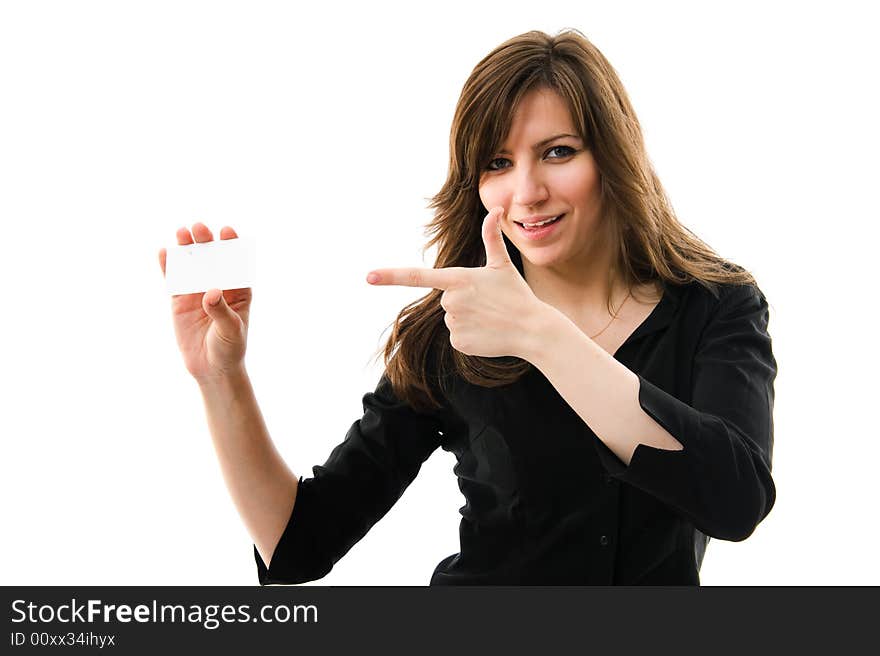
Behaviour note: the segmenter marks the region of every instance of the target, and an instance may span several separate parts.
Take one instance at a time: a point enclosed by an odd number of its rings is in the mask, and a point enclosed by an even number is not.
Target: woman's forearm
[[[535,316],[532,323],[539,327],[526,336],[523,348],[524,357],[538,368],[567,403],[622,462],[628,466],[636,448],[640,443],[660,449],[681,450],[684,446],[643,410],[639,402],[639,381],[637,376],[594,342],[560,311],[545,305]]]
[[[242,369],[234,374],[199,381],[210,431],[223,476],[234,503],[260,555],[267,566],[290,517],[295,499],[298,481],[275,448],[267,430],[246,371]]]

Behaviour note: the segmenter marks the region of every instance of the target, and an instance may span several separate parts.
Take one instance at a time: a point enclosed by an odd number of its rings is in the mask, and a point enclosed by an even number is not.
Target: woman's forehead
[[[566,102],[557,92],[547,89],[539,89],[530,92],[523,97],[513,114],[509,130],[503,146],[538,147],[545,140],[557,135],[569,135],[577,137],[578,132]]]

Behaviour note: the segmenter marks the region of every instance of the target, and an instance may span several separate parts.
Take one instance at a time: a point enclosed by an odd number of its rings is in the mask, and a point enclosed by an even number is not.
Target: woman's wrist
[[[560,321],[569,321],[558,309],[542,301],[538,300],[529,312],[524,313],[525,327],[520,334],[520,343],[518,356],[536,366],[548,347],[552,348],[560,329]]]
[[[211,391],[226,388],[232,388],[237,387],[243,384],[249,384],[249,379],[243,362],[237,366],[211,374],[194,377],[201,390],[206,391]]]

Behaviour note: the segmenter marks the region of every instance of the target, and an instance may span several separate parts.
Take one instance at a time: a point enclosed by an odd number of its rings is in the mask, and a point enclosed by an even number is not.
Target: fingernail
[[[377,273],[373,272],[370,272],[367,276],[367,282],[371,284],[375,283],[379,281],[380,277]]]
[[[209,305],[214,306],[218,304],[219,303],[222,296],[222,291],[220,295],[219,293],[214,300],[209,300]]]

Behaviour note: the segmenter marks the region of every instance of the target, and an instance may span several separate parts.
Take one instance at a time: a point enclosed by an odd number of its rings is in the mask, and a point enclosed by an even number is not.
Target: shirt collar
[[[687,286],[674,284],[661,279],[660,283],[663,289],[661,299],[646,319],[642,322],[626,341],[628,343],[669,326],[681,302],[681,298]]]

